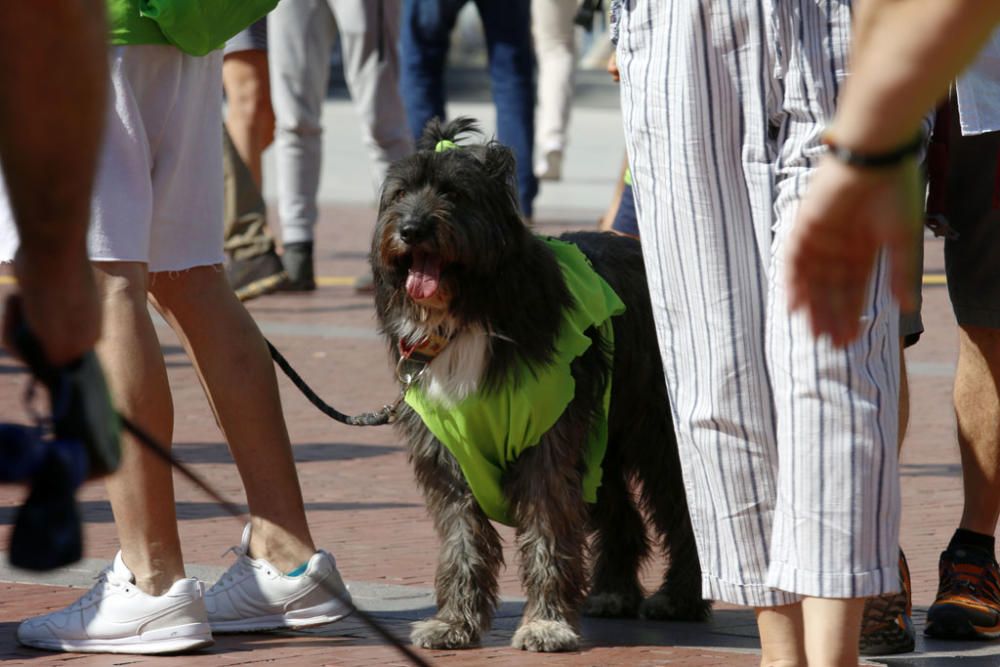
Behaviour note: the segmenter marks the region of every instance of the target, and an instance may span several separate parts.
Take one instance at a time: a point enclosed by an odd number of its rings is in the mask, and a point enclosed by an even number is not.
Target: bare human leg
[[[858,644],[863,610],[865,598],[836,599],[809,597],[802,600],[802,611],[806,656],[809,667],[856,667],[859,661]]]
[[[958,426],[958,439],[963,468],[964,507],[960,527],[983,535],[993,535],[1000,515],[1000,330],[984,327],[962,326],[960,330],[959,358],[956,372],[953,398]]]
[[[103,334],[96,349],[106,374],[111,393],[119,410],[162,443],[169,445],[172,439],[173,409],[165,367],[156,332],[148,313],[146,291],[148,277],[145,264],[134,262],[98,262],[94,264],[98,288],[103,301]],[[150,595],[160,595],[185,576],[176,519],[171,469],[129,436],[123,435],[120,469],[107,479],[107,487],[119,535],[123,560],[135,577],[137,586]]]
[[[301,492],[281,407],[276,378],[265,342],[253,319],[232,292],[220,267],[202,266],[178,273],[154,275],[149,288],[157,307],[177,333],[194,364],[221,428],[229,444],[245,487],[253,526],[250,551],[254,558],[265,558],[283,571],[291,571],[310,558],[315,549],[306,520]]]
[[[777,607],[762,607],[754,608],[760,637],[762,653],[761,658],[761,667],[804,667],[806,663],[802,610],[801,602]]]
[[[226,127],[240,156],[249,169],[258,189],[262,187],[261,154],[273,140],[275,120],[270,101],[270,91],[267,52],[262,50],[247,50],[226,54],[223,65],[223,84],[227,100]]]
[[[940,577],[937,595],[927,614],[926,634],[943,639],[1000,638],[1000,572],[995,555],[995,532],[1000,511],[1000,409],[998,393],[1000,374],[1000,329],[960,324],[959,356],[954,385],[954,400],[963,473],[964,505],[960,524],[942,555],[939,564]]]
[[[856,667],[859,658],[857,648],[864,602],[864,598],[838,599],[807,597],[802,602],[779,607],[755,608],[762,649],[761,667]]]

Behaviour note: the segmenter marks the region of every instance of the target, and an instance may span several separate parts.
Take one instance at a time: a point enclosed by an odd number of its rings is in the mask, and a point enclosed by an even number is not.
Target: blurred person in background
[[[282,229],[283,263],[289,279],[282,288],[293,291],[312,291],[316,287],[314,271],[314,229],[318,216],[317,198],[322,157],[322,107],[328,88],[331,52],[338,34],[347,88],[361,120],[361,136],[370,153],[374,192],[379,193],[388,165],[413,150],[399,89],[400,64],[397,43],[399,34],[400,0],[282,0],[269,17],[271,90],[277,127],[275,144],[278,192],[278,210]],[[371,276],[359,275],[354,286],[360,291],[371,290]]]
[[[225,48],[223,63],[223,85],[227,101],[223,153],[224,179],[224,247],[227,255],[226,272],[230,283],[242,301],[275,291],[287,283],[287,276],[268,225],[266,205],[262,196],[262,153],[273,141],[275,122],[271,101],[268,58],[267,17],[259,20],[228,41]]]
[[[522,215],[529,220],[533,217],[533,203],[539,187],[532,160],[535,128],[534,59],[531,36],[531,0],[512,0],[505,2],[490,0],[474,0],[485,32],[492,92],[497,114],[497,139],[512,149],[516,159],[517,186]],[[433,118],[446,119],[446,94],[444,77],[451,33],[459,13],[468,0],[404,0],[400,42],[402,65],[401,87],[413,140],[419,139],[428,121]]]
[[[532,0],[532,27],[538,70],[538,103],[536,133],[538,152],[534,170],[538,180],[561,180],[563,156],[566,148],[568,126],[573,94],[576,63],[576,25],[574,21],[579,4],[578,0]]]
[[[941,215],[952,231],[944,240],[945,274],[950,299],[959,330],[958,359],[954,377],[953,400],[962,468],[964,496],[963,511],[956,529],[940,556],[938,593],[927,613],[926,633],[939,639],[1000,638],[1000,570],[996,558],[994,537],[1000,512],[1000,180],[1000,35],[998,31],[979,60],[956,83],[947,101],[939,109],[934,134],[935,143],[944,146],[942,164],[931,175],[931,192],[939,194],[932,212]]]

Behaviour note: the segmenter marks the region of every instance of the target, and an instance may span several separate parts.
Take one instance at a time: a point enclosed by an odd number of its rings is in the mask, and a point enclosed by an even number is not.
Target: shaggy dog
[[[536,236],[519,217],[512,152],[495,142],[458,147],[458,136],[477,130],[471,120],[461,118],[445,126],[430,124],[417,153],[392,165],[384,184],[370,260],[374,276],[377,315],[402,381],[411,380],[396,424],[408,440],[411,463],[442,542],[436,577],[437,615],[414,625],[412,641],[425,648],[456,648],[474,645],[488,628],[498,600],[497,572],[503,563],[501,541],[490,518],[515,526],[527,604],[511,645],[538,652],[577,649],[579,614],[702,621],[710,609],[700,595],[700,570],[685,499],[639,245],[634,239],[599,233],[572,233],[557,241]],[[658,590],[645,600],[637,573],[651,546],[635,497],[647,514],[670,565]],[[587,537],[592,532],[592,573],[587,592]]]

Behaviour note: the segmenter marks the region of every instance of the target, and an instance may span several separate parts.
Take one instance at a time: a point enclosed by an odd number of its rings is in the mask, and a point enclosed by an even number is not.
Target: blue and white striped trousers
[[[787,604],[804,597],[863,597],[898,590],[898,530],[900,507],[897,464],[898,310],[890,296],[884,259],[873,277],[860,340],[845,351],[813,338],[804,315],[787,313],[785,246],[800,201],[822,149],[819,137],[831,115],[846,69],[851,13],[849,0],[622,0],[618,9],[618,62],[622,77],[623,115],[645,261],[701,563],[705,597],[753,607]]]

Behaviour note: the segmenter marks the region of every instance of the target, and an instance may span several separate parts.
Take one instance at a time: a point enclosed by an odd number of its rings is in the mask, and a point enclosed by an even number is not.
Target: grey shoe
[[[286,243],[282,257],[285,270],[288,275],[288,281],[279,288],[285,291],[293,291],[298,292],[315,290],[316,286],[314,274],[313,253],[313,241]]]
[[[563,154],[561,150],[550,150],[545,152],[535,163],[534,170],[535,175],[539,180],[546,181],[561,181],[561,170],[563,158]]]

